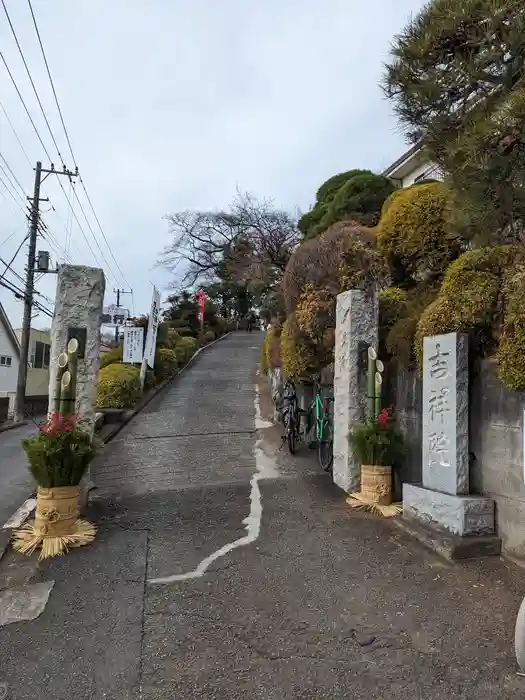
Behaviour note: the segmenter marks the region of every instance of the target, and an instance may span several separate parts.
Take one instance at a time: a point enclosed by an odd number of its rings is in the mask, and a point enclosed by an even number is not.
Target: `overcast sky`
[[[107,302],[113,302],[112,288],[133,286],[135,313],[148,313],[153,282],[164,292],[170,281],[165,272],[153,269],[158,253],[169,240],[164,214],[175,210],[224,208],[232,201],[237,186],[291,211],[310,208],[317,187],[329,176],[355,167],[381,171],[407,148],[389,105],[378,86],[392,37],[425,3],[419,0],[264,0],[32,0],[34,9],[77,162],[102,227],[123,274],[119,272],[80,188],[79,196],[103,255],[97,246],[75,199],[75,210],[87,238],[107,277]],[[49,162],[5,69],[0,62],[0,99],[28,156],[28,162],[0,106],[0,150],[27,195],[32,191],[34,161]],[[50,89],[26,0],[5,0],[54,135],[67,166],[73,166]],[[53,176],[46,181],[43,194],[51,199],[42,205],[43,217],[60,249],[66,249],[75,264],[97,265],[73,216],[69,227],[67,200]],[[61,164],[39,108],[5,16],[0,7],[0,47],[48,151],[57,166]],[[26,225],[20,208],[0,182],[0,256],[8,262],[25,236]],[[21,325],[22,304],[1,287],[0,297],[15,328]],[[49,274],[36,287],[53,302],[56,278]],[[23,247],[13,267],[22,275],[27,247]],[[49,327],[51,321],[41,314],[33,322],[34,327]],[[20,281],[8,273],[5,278],[19,285]],[[64,190],[69,194],[69,181],[63,177]],[[51,247],[52,259],[62,261]],[[38,248],[50,248],[41,239]]]

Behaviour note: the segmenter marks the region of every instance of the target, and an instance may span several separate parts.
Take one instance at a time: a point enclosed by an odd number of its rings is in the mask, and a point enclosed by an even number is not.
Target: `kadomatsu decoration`
[[[67,353],[62,353],[59,357],[53,410],[46,424],[40,427],[39,434],[23,441],[23,448],[26,454],[29,469],[38,486],[35,519],[23,526],[13,534],[13,546],[15,550],[25,554],[32,554],[36,549],[41,548],[40,560],[65,553],[70,548],[83,546],[92,542],[96,533],[95,527],[90,523],[79,518],[79,485],[96,451],[96,446],[92,437],[80,427],[74,414],[76,391],[78,340],[73,339],[68,342]]]

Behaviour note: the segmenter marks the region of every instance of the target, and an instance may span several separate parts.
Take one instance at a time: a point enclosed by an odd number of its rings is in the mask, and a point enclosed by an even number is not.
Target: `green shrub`
[[[404,290],[396,287],[392,287],[379,291],[379,322],[380,328],[389,329],[402,317],[406,314],[408,302],[408,293]]]
[[[189,327],[187,326],[182,326],[180,327],[176,327],[175,329],[180,336],[183,337],[195,337],[194,331]]]
[[[42,426],[37,435],[23,440],[22,445],[28,461],[29,470],[38,486],[48,488],[75,486],[79,484],[96,452],[97,444],[89,433],[82,430],[73,418],[54,414],[46,425]]]
[[[496,357],[498,364],[498,376],[507,387],[514,390],[520,390],[525,388],[525,363],[523,359],[525,355],[525,267],[518,265],[506,275],[506,279],[503,290],[507,302],[505,311],[501,336]]]
[[[176,354],[178,359],[182,357],[182,362],[186,363],[193,355],[196,351],[198,347],[198,342],[196,338],[187,336],[188,337],[182,337],[178,343],[175,349]]]
[[[160,347],[170,347],[169,334],[170,327],[168,322],[159,323],[157,332],[156,345]]]
[[[206,345],[214,341],[216,338],[215,332],[211,330],[208,330],[203,334],[202,339],[202,344]]]
[[[318,203],[309,211],[301,216],[298,222],[298,228],[304,238],[308,237],[310,232],[314,230],[318,226],[325,215],[326,215],[328,208],[325,204]]]
[[[180,333],[176,330],[172,328],[169,328],[168,333],[168,346],[170,349],[174,349],[176,345],[179,341],[181,337]]]
[[[260,351],[260,359],[259,366],[261,374],[267,374],[269,367],[268,365],[267,354],[268,338],[269,330],[265,335]]]
[[[131,365],[125,364],[111,364],[100,370],[98,380],[96,406],[102,408],[131,408],[137,403],[141,396],[140,377],[140,373],[139,369]]]
[[[283,325],[280,342],[280,353],[285,374],[289,378],[306,381],[311,381],[319,374],[320,368],[316,358],[314,350],[310,343],[299,335],[293,318],[288,318]]]
[[[349,180],[361,175],[367,175],[372,174],[371,171],[367,170],[354,169],[349,171],[341,173],[331,177],[322,184],[318,189],[316,195],[316,201],[325,204],[329,204],[335,197],[343,185]]]
[[[167,348],[161,347],[156,349],[155,358],[155,373],[157,381],[161,382],[173,375],[177,369],[178,363],[176,352],[174,350]]]
[[[153,369],[147,368],[146,371],[144,386],[144,389],[147,390],[151,389],[156,386],[157,382],[157,378]]]
[[[273,370],[282,366],[281,353],[280,355],[281,333],[282,329],[280,323],[273,321],[266,335],[266,356],[267,366]]]
[[[334,197],[325,215],[318,226],[318,231],[321,232],[337,221],[349,219],[368,226],[375,226],[379,220],[383,204],[387,198],[396,188],[388,178],[369,172],[358,174],[344,182]]]
[[[414,341],[419,319],[413,316],[408,316],[398,320],[389,331],[385,340],[385,346],[387,353],[396,359],[399,367],[407,369],[413,365],[415,359],[414,352]]]
[[[379,249],[388,264],[394,284],[409,287],[426,278],[441,278],[450,262],[459,256],[463,247],[463,242],[450,226],[451,194],[443,183],[431,183],[424,185],[417,185],[403,189],[395,193],[383,206],[383,212],[376,230]]]
[[[499,246],[467,251],[449,266],[437,297],[422,314],[419,321],[415,341],[415,352],[420,369],[422,365],[422,342],[424,337],[450,332],[459,332],[469,334],[472,349],[483,356],[490,355],[497,347],[502,330],[503,319],[500,290],[504,286],[504,280],[511,278],[525,258],[525,249],[521,246]],[[509,308],[517,309],[520,305],[512,306],[512,291],[507,291]],[[513,285],[507,285],[506,289],[511,290]]]
[[[122,362],[123,356],[123,346],[121,345],[111,350],[100,355],[100,370],[112,364]]]

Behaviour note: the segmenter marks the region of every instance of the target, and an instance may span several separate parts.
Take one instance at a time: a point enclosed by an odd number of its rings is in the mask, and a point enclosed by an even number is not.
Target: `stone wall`
[[[525,392],[514,392],[505,388],[496,376],[494,363],[488,360],[475,364],[471,363],[469,396],[470,484],[471,493],[489,496],[496,501],[496,523],[505,553],[525,559],[525,494],[523,440],[523,413],[525,406]],[[385,390],[385,402],[392,403],[396,408],[401,425],[407,437],[409,450],[401,473],[402,482],[421,483],[422,422],[421,418],[422,382],[413,371],[394,374],[390,369]]]

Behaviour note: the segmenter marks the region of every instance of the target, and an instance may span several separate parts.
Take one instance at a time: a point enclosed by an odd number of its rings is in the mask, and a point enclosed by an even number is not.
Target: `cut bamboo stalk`
[[[368,349],[368,361],[367,384],[367,418],[369,422],[373,422],[375,419],[375,381],[376,367],[377,353],[371,345]]]
[[[69,371],[65,371],[62,377],[61,388],[60,411],[61,418],[65,418],[71,415],[71,405],[75,399],[71,397],[71,375]]]
[[[78,350],[79,344],[77,339],[74,338],[69,341],[67,348],[68,358],[68,367],[71,377],[70,395],[72,399],[75,403],[76,396],[77,374],[78,364]],[[75,404],[73,403],[70,413],[75,414]]]
[[[382,395],[382,377],[380,373],[376,371],[375,378],[375,403],[374,401],[375,407],[375,416],[377,417],[381,413]]]
[[[55,381],[55,386],[53,402],[53,410],[56,414],[60,412],[61,388],[61,383],[63,375],[66,370],[68,362],[68,357],[65,353],[61,353],[58,358],[57,363],[57,369]]]

